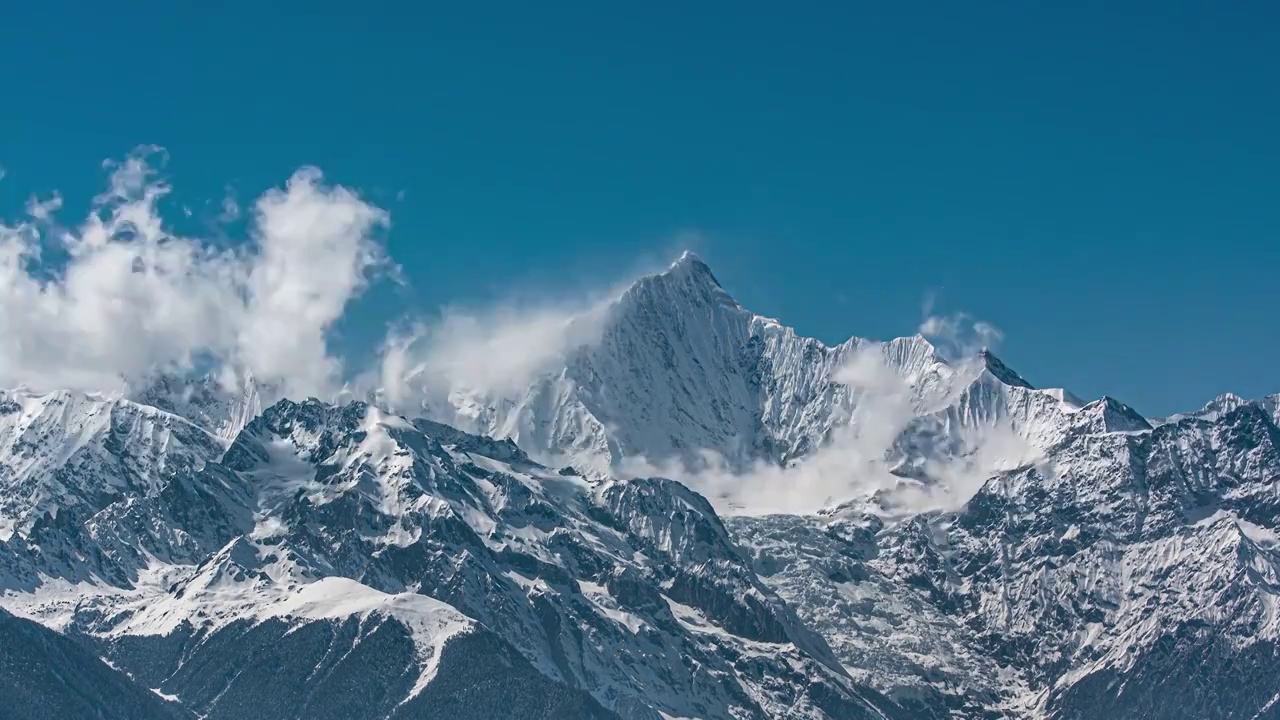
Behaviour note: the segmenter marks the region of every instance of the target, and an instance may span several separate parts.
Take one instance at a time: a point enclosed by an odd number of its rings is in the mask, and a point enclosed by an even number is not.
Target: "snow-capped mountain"
[[[848,670],[921,717],[964,717],[1160,718],[1276,717],[1278,650],[1274,609],[1280,588],[1275,582],[1280,478],[1280,431],[1260,408],[1247,404],[1213,421],[1188,419],[1144,432],[1096,432],[1071,435],[1047,451],[1050,462],[995,475],[959,511],[926,513],[889,526],[877,516],[843,510],[816,517],[732,517],[729,528],[752,554],[757,572],[809,623],[824,634]]]
[[[250,372],[238,377],[221,377],[208,375],[191,378],[169,374],[163,374],[135,384],[136,389],[130,393],[130,399],[176,414],[204,428],[224,442],[231,442],[252,419],[258,416],[278,393],[274,388],[263,388]]]
[[[878,567],[893,579],[917,587],[975,634],[975,645],[1003,665],[1018,668],[1036,694],[1034,709],[1050,717],[1275,717],[1279,649],[1274,610],[1277,598],[1277,529],[1280,525],[1280,433],[1271,419],[1256,407],[1246,404],[1213,421],[1185,420],[1143,433],[1101,433],[1070,437],[1050,450],[1051,465],[1024,468],[994,477],[958,513],[923,516],[881,535]]]
[[[710,451],[736,469],[758,461],[783,464],[811,453],[852,417],[867,395],[902,394],[922,436],[928,430],[955,440],[971,429],[1006,424],[1038,446],[1047,446],[1081,422],[1107,422],[1115,413],[1093,406],[1077,419],[1082,404],[1064,390],[1037,390],[988,352],[956,362],[946,360],[926,338],[916,335],[881,343],[856,337],[833,347],[799,335],[775,320],[751,313],[731,298],[702,260],[687,252],[665,271],[640,279],[607,308],[598,340],[569,349],[562,362],[522,389],[497,393],[462,388],[424,411],[436,419],[480,434],[510,438],[538,457],[564,459],[577,467],[614,468],[640,457],[653,463],[697,459]],[[850,378],[850,367],[863,352],[892,374],[892,387],[882,378]]]
[[[0,684],[54,694],[101,693],[100,717],[392,718],[1261,718],[1280,717],[1280,407],[1275,396],[1252,401],[1225,394],[1195,413],[1151,420],[1111,397],[1085,402],[1060,389],[1038,389],[989,352],[947,358],[923,336],[825,345],[738,306],[698,258],[687,254],[664,272],[642,278],[607,307],[597,337],[570,348],[546,371],[518,389],[431,388],[421,412],[392,412],[373,403],[282,400],[253,383],[161,378],[125,396],[0,391],[0,634],[43,649],[30,664],[0,652]],[[738,509],[722,520],[723,498],[700,496],[697,467],[714,456],[721,487],[799,486],[812,472],[835,473],[841,482],[803,514]],[[693,471],[688,484],[633,472],[654,466]],[[63,697],[67,716],[88,716],[83,703]]]
[[[650,718],[885,717],[897,707],[849,677],[824,640],[759,580],[706,500],[671,480],[593,483],[575,474],[540,466],[509,442],[472,436],[427,420],[412,422],[361,403],[279,402],[251,421],[228,447],[181,418],[128,401],[57,395],[24,398],[4,422],[16,430],[35,426],[69,452],[42,455],[39,463],[23,463],[6,513],[18,519],[0,551],[5,607],[78,639],[138,682],[204,717],[425,717],[444,711],[459,717]]]
[[[1194,562],[1198,551],[1249,544],[1248,563],[1261,562],[1253,546],[1277,527],[1271,518],[1236,534],[1227,513],[1218,515],[1213,536],[1199,517],[1168,523],[1160,540],[1136,536],[1120,515],[1124,505],[1148,503],[1155,466],[1172,461],[1211,486],[1248,486],[1253,497],[1273,492],[1280,470],[1270,459],[1244,463],[1248,473],[1188,448],[1212,445],[1222,423],[1249,418],[1264,446],[1277,419],[1275,396],[1254,401],[1224,395],[1188,419],[1148,419],[1112,397],[1085,403],[1063,389],[1038,390],[986,350],[973,359],[948,360],[919,335],[878,344],[857,337],[831,348],[738,306],[697,258],[686,254],[665,272],[641,279],[611,307],[600,342],[573,349],[560,367],[513,397],[454,396],[455,420],[516,441],[536,455],[616,468],[627,458],[693,457],[709,449],[740,469],[753,462],[800,463],[836,444],[849,424],[887,422],[894,427],[884,456],[893,473],[924,488],[944,480],[948,461],[994,453],[1014,462],[985,464],[951,511],[914,515],[887,508],[882,486],[866,497],[834,497],[832,510],[819,517],[731,517],[729,528],[752,555],[757,573],[825,637],[850,673],[920,716],[1141,716],[1150,698],[1121,692],[1101,693],[1097,683],[1155,682],[1140,693],[1158,692],[1168,632],[1199,623],[1202,636],[1234,626],[1187,612],[1194,605],[1208,613],[1239,614],[1199,588],[1201,574],[1235,578],[1232,589],[1253,612],[1251,623],[1265,623],[1277,589],[1268,582],[1254,582],[1227,553],[1208,566]],[[996,518],[968,531],[969,558],[957,540],[990,497],[1004,494],[1017,477],[1022,491],[1038,493],[1028,509],[1057,518],[1016,541],[1027,570],[1007,565],[1020,556],[1001,537]],[[1181,597],[1164,615],[1142,605],[1114,608],[1089,598],[1104,575],[1120,595]],[[1055,578],[1054,605],[1042,598],[1043,575],[1085,546],[1107,560],[1087,560],[1071,581]],[[1002,647],[993,637],[1011,633],[997,609],[1024,622],[1043,613],[1064,616],[1051,635],[1038,625]],[[861,351],[868,351],[899,384],[849,376]],[[1207,705],[1182,698],[1145,717],[1214,717]],[[1271,713],[1265,680],[1251,680],[1250,693],[1230,712]],[[1222,499],[1194,488],[1178,502],[1205,509]],[[1104,643],[1110,653],[1140,653],[1149,664],[1098,660]],[[1130,494],[1099,491],[1099,483],[1130,487]],[[1202,649],[1190,649],[1180,662],[1193,663]],[[1089,517],[1092,531],[1065,519]],[[1214,652],[1229,658],[1235,650],[1215,646]],[[1150,569],[1151,553],[1165,564]],[[1166,583],[1180,573],[1178,588]]]
[[[1273,422],[1280,423],[1280,393],[1253,400],[1247,399],[1233,393],[1224,393],[1210,401],[1198,411],[1178,414],[1164,418],[1156,418],[1151,421],[1153,425],[1160,425],[1177,422],[1184,419],[1191,418],[1214,421],[1225,414],[1247,405],[1257,407],[1269,416]]]
[[[0,539],[7,540],[16,533],[26,537],[68,517],[86,519],[100,510],[107,498],[153,495],[167,487],[169,478],[181,477],[221,454],[225,447],[217,439],[185,419],[155,408],[120,398],[62,391],[40,394],[21,390],[0,392],[0,514]]]

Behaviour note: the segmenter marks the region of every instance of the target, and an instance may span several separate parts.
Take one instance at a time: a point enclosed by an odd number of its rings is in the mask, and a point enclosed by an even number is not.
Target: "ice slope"
[[[419,415],[476,434],[510,439],[543,463],[566,464],[600,475],[633,474],[637,468],[702,467],[709,459],[735,473],[761,463],[785,466],[839,441],[849,426],[893,423],[897,439],[878,449],[905,475],[919,475],[921,461],[973,456],[994,437],[1012,447],[1000,453],[1020,459],[1054,443],[1070,432],[1102,427],[1139,432],[1148,424],[1136,412],[1107,397],[1089,404],[1060,389],[1038,390],[987,350],[971,358],[944,358],[924,336],[909,336],[882,343],[856,337],[833,347],[800,335],[776,320],[751,313],[731,298],[702,260],[687,252],[663,272],[643,277],[615,299],[599,317],[574,319],[598,327],[597,332],[572,333],[584,339],[525,387],[452,387],[430,374],[413,375],[422,404],[396,410],[411,417]],[[263,394],[248,377],[229,389],[208,378],[186,383],[162,377],[137,397],[173,411],[226,439],[260,408]],[[874,366],[870,375],[858,369],[869,358]],[[388,392],[376,391],[369,396],[375,403]]]

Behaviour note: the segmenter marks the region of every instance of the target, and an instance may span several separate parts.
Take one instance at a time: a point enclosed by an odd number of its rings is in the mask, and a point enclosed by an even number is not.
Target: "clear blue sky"
[[[220,12],[196,11],[197,3],[47,2],[9,6],[0,51],[4,103],[0,116],[0,205],[9,215],[31,191],[61,190],[74,209],[101,186],[99,162],[145,142],[166,146],[181,197],[219,199],[229,183],[249,198],[308,162],[393,210],[391,253],[406,269],[415,306],[481,301],[512,283],[525,287],[588,274],[614,280],[641,261],[675,252],[674,234],[695,228],[704,235],[696,248],[741,303],[831,342],[853,334],[886,337],[913,332],[925,293],[939,291],[939,310],[969,312],[1006,330],[1001,355],[1032,382],[1118,397],[1151,414],[1193,408],[1221,390],[1251,395],[1280,391],[1280,329],[1280,5],[1259,2],[1041,3],[553,3],[422,3],[217,3]],[[385,305],[407,301],[384,290],[344,330],[353,346],[380,335]]]

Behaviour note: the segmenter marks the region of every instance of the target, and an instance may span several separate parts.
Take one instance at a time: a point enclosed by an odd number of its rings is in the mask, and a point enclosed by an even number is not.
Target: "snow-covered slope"
[[[1213,421],[1185,420],[1145,433],[1111,433],[1074,436],[1050,449],[1051,464],[1025,468],[993,477],[959,513],[920,517],[883,535],[877,566],[890,577],[922,589],[932,601],[977,634],[976,644],[997,661],[1021,668],[1025,680],[1038,692],[1038,711],[1056,717],[1270,717],[1264,709],[1279,690],[1275,611],[1278,591],[1276,531],[1280,524],[1280,433],[1266,413],[1246,404]],[[1216,688],[1231,686],[1230,698],[1221,697]]]
[[[244,427],[264,410],[264,390],[250,373],[239,377],[226,378],[208,375],[191,378],[169,374],[157,376],[136,384],[136,390],[130,393],[133,400],[176,414],[205,429],[226,443],[232,441]],[[266,395],[270,397],[279,394],[272,388],[266,388]]]
[[[0,516],[0,541],[18,532],[27,536],[62,519],[85,520],[109,499],[154,495],[168,485],[169,478],[185,476],[221,455],[224,448],[215,438],[181,417],[124,399],[63,391],[40,394],[19,390],[0,392]]]
[[[970,452],[977,435],[993,428],[1010,429],[1036,448],[1052,444],[1080,422],[1094,422],[1095,407],[1079,417],[1080,403],[1063,390],[1037,390],[988,352],[956,362],[945,360],[926,338],[916,335],[881,343],[855,337],[834,347],[800,336],[775,320],[757,315],[736,304],[701,260],[687,252],[666,271],[641,278],[608,307],[598,341],[571,348],[562,363],[517,392],[460,389],[422,411],[436,419],[480,434],[510,438],[540,459],[555,459],[604,472],[640,458],[659,467],[673,460],[697,465],[709,452],[738,471],[759,461],[782,465],[816,451],[869,402],[905,404],[913,422],[902,428],[911,443],[936,435],[953,452]],[[875,364],[869,377],[858,368],[868,360]],[[872,423],[884,421],[873,408]]]
[[[707,501],[671,480],[594,481],[539,465],[509,442],[476,437],[425,420],[414,423],[361,403],[340,406],[282,401],[248,424],[220,458],[177,464],[196,446],[220,453],[222,446],[183,420],[133,403],[80,397],[67,402],[93,409],[59,416],[78,419],[110,411],[165,425],[168,454],[112,452],[110,429],[61,431],[97,456],[99,471],[65,475],[58,495],[25,494],[5,509],[20,521],[0,551],[2,606],[68,634],[90,639],[113,664],[206,717],[266,717],[418,717],[459,707],[475,683],[492,684],[493,696],[534,703],[466,704],[466,717],[764,718],[781,716],[821,718],[883,717],[897,707],[850,679],[825,642],[756,577]],[[159,431],[139,419],[140,438],[155,439]],[[39,488],[35,466],[26,466],[22,477]],[[194,431],[207,445],[172,440]],[[274,674],[290,679],[287,686],[262,684]],[[48,461],[43,478],[69,466]]]
[[[849,424],[890,424],[894,438],[883,448],[886,463],[906,487],[945,483],[953,459],[967,462],[971,485],[949,500],[960,512],[917,515],[877,484],[865,496],[835,497],[829,517],[732,518],[729,528],[750,553],[756,572],[822,634],[850,673],[922,717],[1032,715],[1103,717],[1135,712],[1141,701],[1098,693],[1104,674],[1141,672],[1158,690],[1161,670],[1135,670],[1099,663],[1094,653],[1159,653],[1163,643],[1152,638],[1188,623],[1233,632],[1231,623],[1188,611],[1192,602],[1212,608],[1212,595],[1180,600],[1161,614],[1153,608],[1112,615],[1108,605],[1083,612],[1091,585],[1106,576],[1122,596],[1172,597],[1209,578],[1238,576],[1237,563],[1221,553],[1254,542],[1221,520],[1169,525],[1163,539],[1132,539],[1124,512],[1150,519],[1141,509],[1126,508],[1150,491],[1146,483],[1160,462],[1176,462],[1203,482],[1245,482],[1243,476],[1194,451],[1235,411],[1248,406],[1274,428],[1276,397],[1251,402],[1225,395],[1194,416],[1210,426],[1148,419],[1112,397],[1085,403],[1063,390],[1038,390],[989,352],[958,361],[944,359],[924,337],[907,337],[880,344],[857,338],[831,348],[738,306],[697,258],[687,254],[665,272],[642,279],[611,306],[600,342],[575,348],[558,368],[516,396],[453,395],[451,407],[430,411],[487,433],[511,438],[538,457],[566,457],[583,466],[615,469],[630,459],[697,459],[710,450],[740,473],[759,461],[794,465],[839,444]],[[961,557],[955,546],[988,498],[1017,476],[1037,499],[1032,508],[1056,518],[1020,540],[1031,575],[1002,579],[1014,558],[992,525],[969,531],[973,557]],[[1056,606],[1046,604],[1040,573],[1063,562],[1082,563],[1080,578],[1055,589]],[[1001,617],[1063,617],[1052,633],[1038,625],[1001,647],[992,637],[1010,633]],[[1278,471],[1264,463],[1247,474],[1254,495],[1270,493]],[[1272,587],[1247,581],[1234,589],[1262,609],[1274,601]],[[897,382],[856,372],[864,350]],[[1092,559],[1074,558],[1088,532],[1074,517],[1093,517]],[[1145,616],[1148,626],[1140,642],[1129,624]],[[1129,487],[1128,495],[1102,492],[1100,484]],[[1276,526],[1268,519],[1253,535],[1262,538]],[[1206,565],[1192,561],[1198,552],[1220,559]],[[1237,708],[1263,709],[1251,694]],[[1249,563],[1268,557],[1248,547]]]
[[[752,555],[756,571],[812,626],[822,632],[853,677],[883,692],[917,717],[1187,718],[1276,717],[1280,653],[1275,607],[1280,596],[1280,431],[1259,406],[1247,403],[1213,420],[1187,419],[1146,432],[1104,431],[1071,434],[1046,452],[1049,461],[993,476],[958,512],[922,514],[890,525],[853,507],[814,517],[732,517],[730,528]]]
[[[884,693],[914,718],[968,718],[1018,716],[1020,702],[1030,691],[1026,681],[1013,669],[982,652],[962,618],[949,613],[916,588],[883,571],[876,561],[885,524],[878,516],[844,513],[835,517],[780,515],[729,518],[729,529],[749,553],[759,576],[779,593],[810,626],[822,632],[843,665],[855,679]]]

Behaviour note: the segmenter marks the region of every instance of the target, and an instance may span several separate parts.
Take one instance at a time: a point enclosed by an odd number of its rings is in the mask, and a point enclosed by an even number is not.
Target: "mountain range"
[[[1111,397],[1085,402],[1063,389],[1038,389],[983,347],[945,353],[922,336],[826,345],[739,306],[697,257],[686,253],[668,269],[636,281],[531,377],[497,387],[439,384],[420,372],[410,401],[284,398],[247,378],[233,389],[208,378],[159,378],[121,396],[24,387],[0,392],[0,674],[12,717],[465,718],[1280,718],[1280,396],[1249,400],[1225,394],[1194,413],[1150,419]]]

